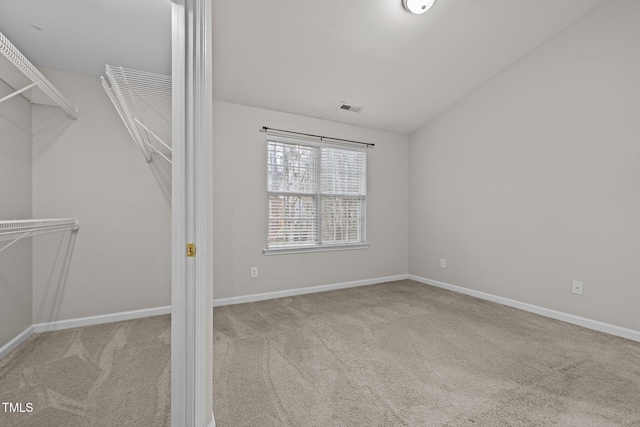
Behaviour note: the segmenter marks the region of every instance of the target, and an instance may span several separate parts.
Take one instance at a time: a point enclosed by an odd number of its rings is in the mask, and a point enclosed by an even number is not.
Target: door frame
[[[208,248],[212,242],[210,221],[211,199],[208,195],[211,178],[212,105],[211,0],[172,0],[172,236],[171,396],[171,423],[173,427],[197,427],[216,426],[213,415],[212,358],[213,328],[212,323],[212,262],[208,262]],[[189,255],[186,247],[190,243],[195,252]]]

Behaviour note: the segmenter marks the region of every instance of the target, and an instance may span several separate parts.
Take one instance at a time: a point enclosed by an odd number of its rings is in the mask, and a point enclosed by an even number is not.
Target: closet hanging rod
[[[78,116],[78,111],[37,69],[0,31],[0,53],[13,65],[19,70],[70,116],[71,118],[76,119]]]
[[[318,138],[322,141],[327,140],[343,142],[364,145],[368,148],[369,147],[374,147],[376,144],[356,141],[344,139],[329,137],[318,135],[298,132],[279,129],[271,128],[264,126],[259,130],[262,132],[276,131],[277,132],[292,134],[309,137]]]
[[[12,241],[0,249],[0,253],[23,238],[31,237],[38,235],[55,232],[61,232],[69,230],[74,231],[79,229],[79,220],[76,218],[64,218],[60,219],[21,220],[4,220],[0,221],[0,241]]]

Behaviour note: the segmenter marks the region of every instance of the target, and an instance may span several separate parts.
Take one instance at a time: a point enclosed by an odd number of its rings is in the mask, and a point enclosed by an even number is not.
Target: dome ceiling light
[[[412,13],[417,14],[422,14],[429,10],[434,4],[435,0],[403,0],[403,5],[406,10]]]

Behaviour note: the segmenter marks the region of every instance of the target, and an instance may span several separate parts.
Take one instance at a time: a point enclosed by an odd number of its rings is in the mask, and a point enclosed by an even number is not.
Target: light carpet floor
[[[363,427],[390,426],[640,426],[640,344],[485,301],[407,281],[390,283],[226,307],[214,309],[215,340],[214,349],[214,405],[217,427],[300,426]]]
[[[408,281],[383,284],[225,307],[214,308],[214,410],[218,427],[309,426],[335,427],[418,426],[640,426],[640,344],[484,301]],[[0,402],[33,402],[34,412],[26,414],[6,414],[0,409],[0,427],[124,426],[169,427],[170,421],[170,316],[157,317],[34,335],[0,362]]]
[[[0,427],[101,427],[142,426],[157,427],[170,426],[170,316],[166,315],[33,335],[0,362],[0,402],[27,403],[33,403],[33,413],[6,413],[0,405]]]

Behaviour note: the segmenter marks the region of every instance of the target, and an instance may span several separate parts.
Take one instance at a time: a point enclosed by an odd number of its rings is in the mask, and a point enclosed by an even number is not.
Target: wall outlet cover
[[[573,281],[572,288],[572,293],[578,295],[583,295],[583,282],[577,281]]]

